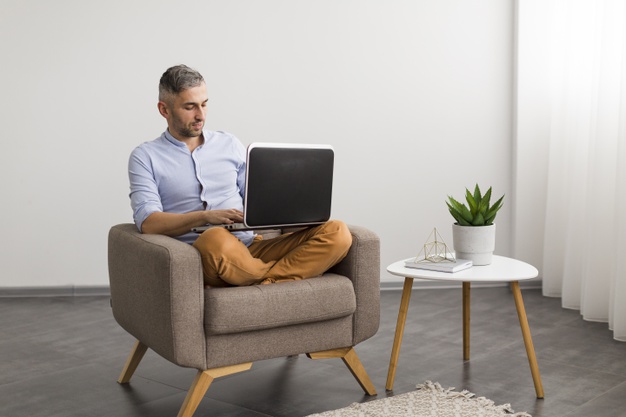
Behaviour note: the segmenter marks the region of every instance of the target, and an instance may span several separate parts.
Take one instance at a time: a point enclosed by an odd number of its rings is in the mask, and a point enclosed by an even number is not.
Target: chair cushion
[[[291,325],[329,320],[354,314],[356,307],[356,299],[352,282],[344,276],[328,273],[322,276],[305,280],[244,287],[216,288],[205,289],[205,331],[207,335],[228,334],[287,326]]]

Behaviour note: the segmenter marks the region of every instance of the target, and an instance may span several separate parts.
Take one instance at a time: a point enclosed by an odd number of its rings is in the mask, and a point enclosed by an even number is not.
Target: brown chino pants
[[[352,237],[346,225],[342,221],[332,220],[321,225],[265,240],[258,236],[248,248],[225,228],[211,228],[202,233],[193,245],[201,253],[205,284],[211,286],[225,286],[234,285],[239,286],[305,279],[320,275],[345,257],[352,243]]]

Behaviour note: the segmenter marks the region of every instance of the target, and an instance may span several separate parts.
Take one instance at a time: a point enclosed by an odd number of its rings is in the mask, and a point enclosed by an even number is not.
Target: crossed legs
[[[318,276],[343,259],[347,254],[352,242],[352,238],[347,226],[342,221],[332,220],[321,225],[282,235],[265,241],[258,236],[248,248],[225,228],[211,228],[204,232],[193,245],[201,253],[205,284],[212,286],[245,285],[262,284],[291,280],[299,280]]]

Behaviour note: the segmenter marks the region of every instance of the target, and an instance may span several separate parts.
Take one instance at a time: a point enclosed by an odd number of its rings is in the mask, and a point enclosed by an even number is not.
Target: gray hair
[[[190,88],[196,87],[204,83],[204,79],[201,74],[197,71],[184,65],[177,65],[166,70],[166,72],[161,77],[159,85],[159,101],[164,101],[168,98]]]

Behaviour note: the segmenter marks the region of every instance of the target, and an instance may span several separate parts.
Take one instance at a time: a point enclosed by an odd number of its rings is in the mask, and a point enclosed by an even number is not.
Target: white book
[[[473,264],[471,260],[457,259],[454,261],[445,261],[435,262],[426,260],[422,260],[416,261],[413,259],[405,261],[405,267],[411,268],[429,270],[435,271],[452,273],[456,272],[472,267]]]

